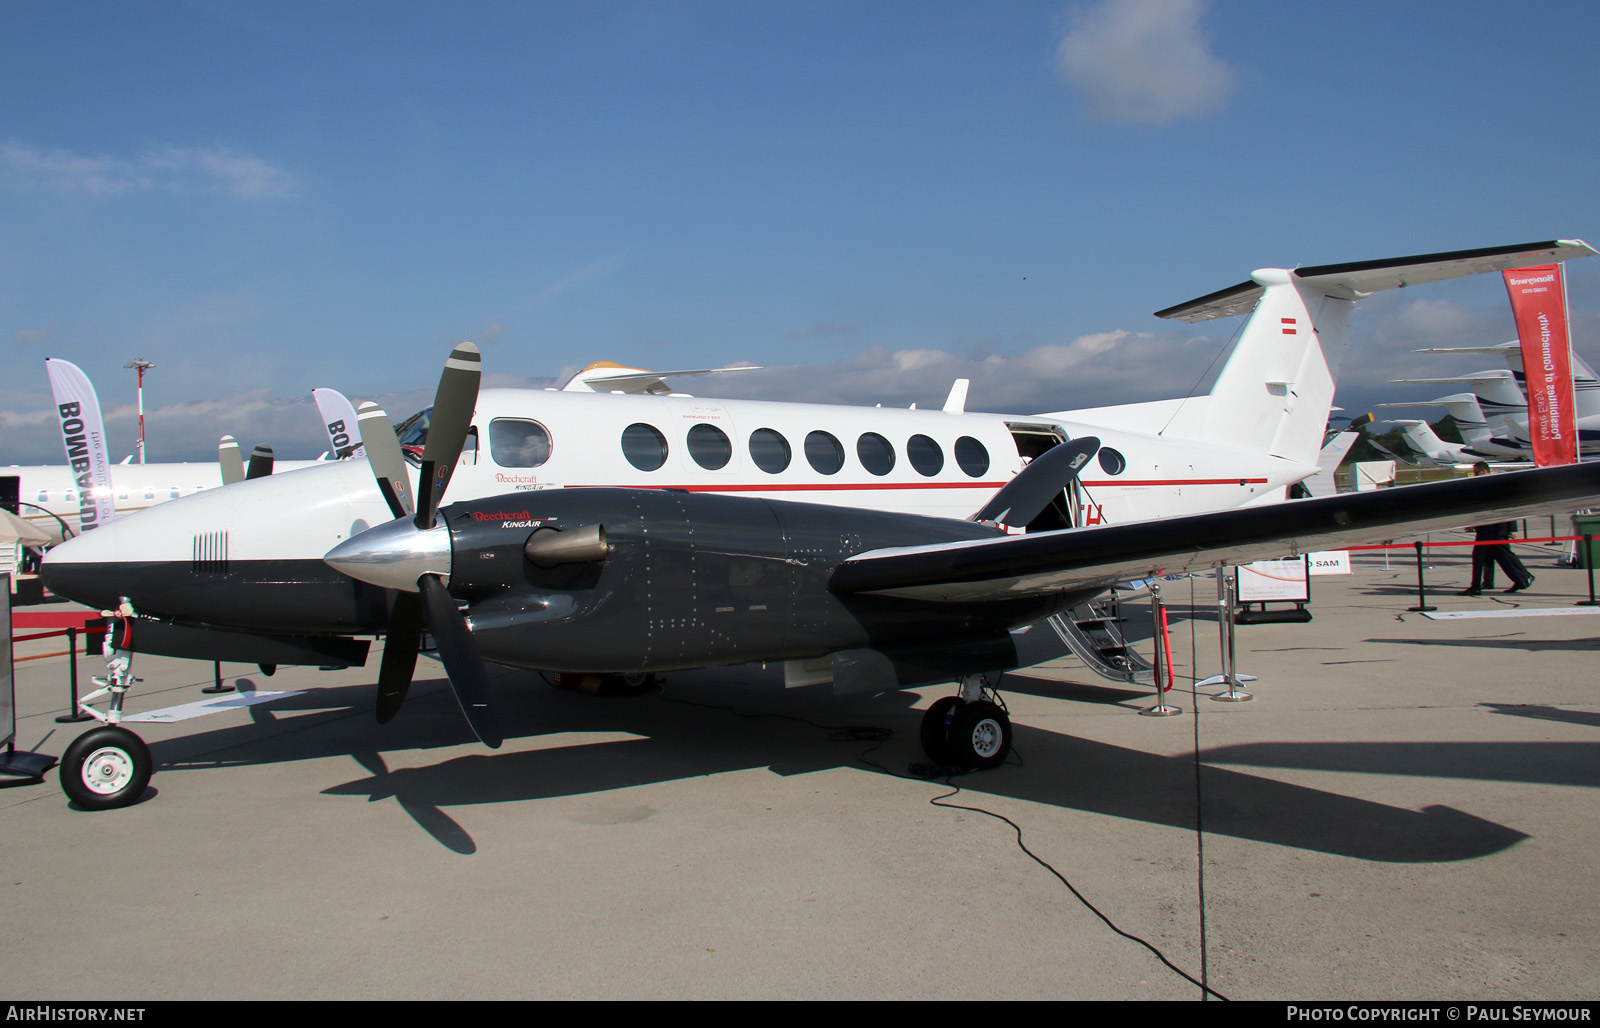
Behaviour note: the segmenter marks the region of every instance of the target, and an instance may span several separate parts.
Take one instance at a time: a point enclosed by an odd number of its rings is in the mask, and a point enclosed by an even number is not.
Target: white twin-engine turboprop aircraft
[[[1354,302],[1374,291],[1594,254],[1581,240],[1549,242],[1320,267],[1258,270],[1249,281],[1156,313],[1187,322],[1252,313],[1209,395],[1023,416],[966,412],[961,382],[942,410],[910,410],[662,395],[631,380],[648,375],[619,368],[583,376],[594,391],[482,389],[447,500],[587,486],[682,489],[964,519],[1036,456],[1065,440],[1093,434],[1102,443],[1095,459],[1034,528],[1108,524],[1282,500],[1289,487],[1315,473]],[[349,536],[389,518],[389,510],[367,467],[347,460],[186,496],[54,551],[54,565],[187,564],[214,539],[217,558],[238,562],[311,563]],[[398,441],[416,457],[428,434],[430,409],[399,424]],[[623,375],[633,392],[607,391],[606,374]],[[415,465],[406,486],[416,489]]]
[[[394,717],[410,682],[424,627],[431,632],[468,723],[490,747],[501,743],[485,662],[558,672],[641,673],[764,661],[820,668],[844,692],[961,678],[960,694],[934,703],[923,723],[923,745],[937,764],[989,767],[1005,758],[1011,729],[981,673],[1020,666],[1013,632],[1085,603],[1126,579],[1392,537],[1413,525],[1443,527],[1600,499],[1600,468],[1550,469],[1366,495],[1283,501],[1288,488],[1315,472],[1335,387],[1330,358],[1344,346],[1355,301],[1373,291],[1596,254],[1582,241],[1557,241],[1341,265],[1256,271],[1248,281],[1157,314],[1188,321],[1251,313],[1209,396],[1023,417],[965,412],[959,385],[942,411],[900,410],[612,393],[479,389],[479,352],[462,343],[447,362],[434,406],[392,430],[383,412],[368,404],[359,419],[368,457],[256,479],[178,499],[62,544],[47,556],[41,574],[55,593],[122,613],[110,711],[95,717],[117,721],[132,651],[273,663],[362,663],[368,635],[386,636],[378,684],[378,720]],[[107,806],[135,799],[149,768],[136,737],[86,733],[63,758],[63,783],[78,801]]]

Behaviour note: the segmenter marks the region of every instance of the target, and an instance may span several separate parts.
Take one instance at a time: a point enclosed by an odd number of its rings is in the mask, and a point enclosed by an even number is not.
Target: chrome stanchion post
[[[1167,681],[1170,676],[1170,654],[1167,648],[1163,623],[1164,606],[1161,600],[1159,583],[1152,581],[1150,585],[1153,634],[1153,666],[1156,704],[1138,711],[1143,716],[1171,716],[1182,713],[1182,709],[1165,703]]]
[[[1235,600],[1236,578],[1229,575],[1226,566],[1219,565],[1217,570],[1218,576],[1218,601],[1219,647],[1223,668],[1222,674],[1207,679],[1197,684],[1200,688],[1219,684],[1227,686],[1224,692],[1211,695],[1213,699],[1232,702],[1240,702],[1254,699],[1251,694],[1240,689],[1239,684],[1244,681],[1256,681],[1255,676],[1237,674],[1235,660],[1236,654],[1233,615]]]
[[[1223,613],[1225,626],[1224,635],[1226,643],[1226,659],[1228,688],[1225,692],[1213,695],[1213,699],[1233,702],[1253,700],[1253,695],[1239,688],[1239,683],[1243,680],[1254,680],[1253,676],[1240,675],[1237,671],[1236,650],[1236,634],[1233,614],[1236,603],[1237,573],[1230,575],[1224,570],[1224,590],[1226,601]]]

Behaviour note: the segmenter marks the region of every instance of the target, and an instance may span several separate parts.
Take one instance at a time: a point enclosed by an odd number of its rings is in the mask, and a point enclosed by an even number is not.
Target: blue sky
[[[1185,394],[1227,341],[1233,322],[1178,326],[1149,313],[1241,280],[1255,267],[1327,263],[1566,237],[1600,240],[1595,169],[1600,100],[1586,81],[1600,22],[1597,4],[1062,2],[336,2],[163,1],[0,3],[0,277],[0,463],[59,462],[43,358],[74,360],[97,382],[117,457],[133,448],[133,357],[156,361],[145,383],[150,460],[206,459],[224,431],[302,457],[322,449],[309,391],[320,384],[383,403],[398,417],[426,403],[451,344],[477,340],[494,384],[550,383],[600,358],[661,369],[753,362],[774,370],[682,385],[701,393],[936,405],[955,376],[973,377],[972,409],[1040,411]],[[1498,343],[1515,335],[1502,284],[1493,276],[1375,297],[1360,307],[1339,401],[1352,409],[1412,396],[1387,378],[1475,371],[1481,360],[1413,356],[1414,347]],[[1600,355],[1600,258],[1569,266],[1575,345],[1593,364]]]

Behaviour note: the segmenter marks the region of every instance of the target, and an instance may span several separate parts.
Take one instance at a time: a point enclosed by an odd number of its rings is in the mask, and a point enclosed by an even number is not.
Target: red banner
[[[1574,392],[1570,368],[1570,347],[1562,271],[1559,265],[1546,265],[1503,272],[1518,330],[1529,405],[1529,426],[1536,465],[1543,466],[1577,463],[1577,437]]]

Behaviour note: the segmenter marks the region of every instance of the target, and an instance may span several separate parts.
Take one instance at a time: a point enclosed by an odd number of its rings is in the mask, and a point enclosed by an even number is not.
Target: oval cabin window
[[[866,433],[859,437],[857,445],[858,460],[869,473],[879,476],[887,475],[893,468],[895,463],[895,453],[891,443],[884,437],[875,433]]]
[[[805,455],[810,465],[818,472],[825,475],[835,474],[842,469],[844,461],[844,450],[837,438],[827,432],[818,430],[808,434],[805,441]]]
[[[907,459],[919,474],[929,477],[939,474],[944,465],[944,454],[936,441],[924,435],[913,435],[907,442],[906,451]]]
[[[652,426],[642,423],[635,423],[624,429],[621,442],[624,455],[631,465],[642,471],[656,471],[665,463],[668,451],[666,439],[661,432]]]
[[[732,444],[726,435],[718,428],[710,424],[700,423],[691,427],[687,434],[687,444],[689,452],[696,464],[708,470],[718,470],[727,465],[732,456]]]
[[[963,436],[957,440],[954,450],[957,463],[963,472],[973,478],[981,477],[988,471],[990,464],[989,454],[981,442],[971,436]]]
[[[748,448],[751,459],[761,471],[771,474],[780,473],[788,467],[792,459],[792,452],[789,444],[783,436],[775,430],[763,428],[753,431],[750,437]]]

